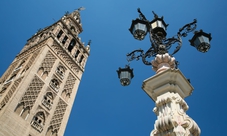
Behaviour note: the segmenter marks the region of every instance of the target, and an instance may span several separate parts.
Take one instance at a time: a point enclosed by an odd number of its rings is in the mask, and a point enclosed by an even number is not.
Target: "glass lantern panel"
[[[135,39],[139,40],[143,40],[145,37],[147,32],[147,28],[145,24],[139,23],[137,23],[136,25],[135,23],[132,33]]]
[[[195,47],[196,47],[201,44],[200,40],[201,39],[197,37],[194,42]]]
[[[194,44],[197,48],[201,43],[208,43],[209,45],[209,38],[204,36],[199,36],[199,38],[198,36],[194,42]]]
[[[154,21],[151,25],[152,30],[153,29],[157,27],[158,27],[156,20],[155,23]]]
[[[158,26],[159,27],[163,28],[165,31],[165,27],[162,22],[163,21],[158,20],[157,22]]]
[[[127,71],[122,71],[120,75],[120,81],[123,86],[128,86],[130,84],[131,78],[131,73]]]
[[[133,34],[136,30],[140,30],[145,32],[146,33],[147,32],[147,28],[145,24],[138,23],[136,24],[135,25],[133,30]]]
[[[158,20],[156,21],[151,24],[151,28],[154,29],[158,27],[163,28],[165,30],[166,30],[165,26],[164,26],[162,21],[160,20]]]
[[[209,43],[209,38],[205,36],[202,36],[199,38],[203,40],[203,42],[208,43]]]
[[[203,53],[207,52],[210,48],[209,38],[205,36],[201,35],[202,36],[197,37],[195,41],[194,40],[194,45],[198,51],[203,52]]]
[[[125,78],[131,79],[131,74],[127,71],[122,71],[120,75],[120,79]]]

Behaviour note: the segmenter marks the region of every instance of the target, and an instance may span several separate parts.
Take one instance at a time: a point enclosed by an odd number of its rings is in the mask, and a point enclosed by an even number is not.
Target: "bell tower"
[[[85,47],[78,35],[83,31],[81,23],[80,12],[81,8],[71,13],[67,13],[59,20],[53,24],[45,28],[40,30],[29,39],[28,39],[26,44],[7,69],[0,79],[0,136],[63,136],[74,100],[77,93],[81,78],[84,72],[85,66],[90,50],[90,41]]]

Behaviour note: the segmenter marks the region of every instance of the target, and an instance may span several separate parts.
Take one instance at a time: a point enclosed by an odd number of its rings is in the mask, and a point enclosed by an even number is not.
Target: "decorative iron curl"
[[[151,44],[151,46],[144,54],[144,50],[140,49],[135,50],[130,53],[126,54],[128,63],[129,62],[133,60],[137,60],[138,61],[141,57],[143,62],[146,65],[151,65],[151,62],[147,61],[146,59],[151,57],[155,57],[158,54],[162,54],[167,53],[170,48],[176,43],[177,43],[177,45],[175,49],[172,53],[169,53],[171,56],[178,52],[181,49],[182,45],[182,38],[180,37],[186,37],[188,33],[192,32],[196,29],[197,25],[196,26],[197,20],[195,19],[194,18],[193,22],[187,24],[180,28],[176,36],[174,36],[171,38],[167,38],[167,40],[164,36],[164,38],[156,34],[150,29],[149,32],[149,36]],[[139,17],[141,20],[149,22],[141,11],[139,7],[137,10],[139,14]],[[156,14],[152,11],[155,17],[158,17],[157,14]]]
[[[137,10],[139,14],[140,19],[146,21],[148,21],[144,15],[141,11],[139,7]]]
[[[195,18],[194,21],[185,25],[181,28],[179,30],[178,34],[181,36],[186,37],[187,35],[187,33],[194,31],[196,29],[197,25],[196,26],[197,21]]]
[[[182,40],[180,35],[178,33],[177,37],[175,37],[169,38],[164,41],[166,46],[166,50],[169,50],[173,44],[178,43],[178,44],[174,51],[172,51],[174,52],[169,55],[173,55],[179,51],[182,45]]]
[[[197,21],[195,18],[194,21],[185,25],[181,28],[179,30],[177,34],[177,37],[167,38],[169,39],[164,40],[164,42],[166,46],[166,50],[169,50],[173,44],[175,44],[177,41],[178,45],[174,51],[171,55],[173,55],[179,51],[182,45],[182,41],[181,37],[186,37],[188,33],[192,32],[196,29],[197,25],[196,26]]]
[[[129,53],[125,56],[127,56],[127,61],[129,62],[136,59],[138,61],[140,57],[142,57],[144,53],[142,52],[145,52],[141,49],[137,49],[139,50],[135,50],[130,53]],[[139,55],[136,55],[136,53],[139,53]]]
[[[127,61],[129,62],[133,60],[137,60],[138,61],[141,57],[143,62],[145,65],[151,65],[151,62],[146,60],[148,58],[156,56],[157,52],[156,54],[152,46],[151,48],[150,48],[150,49],[145,52],[147,53],[144,53],[144,50],[140,49],[132,51],[132,52],[127,54],[126,57],[127,55]]]

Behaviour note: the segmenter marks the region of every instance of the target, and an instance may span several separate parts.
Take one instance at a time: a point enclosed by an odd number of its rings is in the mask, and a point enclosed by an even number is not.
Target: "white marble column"
[[[152,98],[156,105],[153,110],[157,116],[157,120],[155,121],[154,128],[151,132],[150,136],[200,136],[200,129],[194,120],[189,117],[186,113],[188,106],[184,99],[186,97],[192,94],[193,88],[189,82],[180,71],[179,69],[175,69],[175,58],[166,53],[162,55],[157,55],[155,59],[152,62],[153,70],[157,71],[155,75],[145,80],[142,87],[145,92]]]

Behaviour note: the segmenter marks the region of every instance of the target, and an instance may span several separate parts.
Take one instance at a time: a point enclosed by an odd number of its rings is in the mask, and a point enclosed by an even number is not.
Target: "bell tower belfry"
[[[30,38],[19,54],[18,54],[0,79],[0,136],[63,136],[73,104],[85,67],[86,62],[90,51],[90,41],[86,46],[83,44],[78,36],[83,30],[81,25],[80,12],[81,8],[71,13],[67,13],[59,20],[53,24],[39,31]]]

